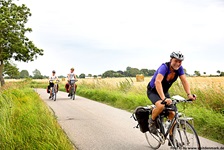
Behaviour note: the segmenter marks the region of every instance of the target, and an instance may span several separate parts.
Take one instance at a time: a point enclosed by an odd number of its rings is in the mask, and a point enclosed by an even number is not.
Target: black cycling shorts
[[[153,104],[154,104],[158,101],[161,100],[161,99],[158,93],[154,91],[147,89],[147,95],[149,99],[150,99]],[[166,92],[165,95],[166,98],[170,98],[170,96],[168,92]]]

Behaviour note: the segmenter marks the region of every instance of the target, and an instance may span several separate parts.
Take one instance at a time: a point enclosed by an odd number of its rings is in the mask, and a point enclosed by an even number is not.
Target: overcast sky
[[[128,66],[141,69],[145,68],[150,69],[156,69],[164,62],[169,61],[169,56],[172,51],[182,51],[185,57],[185,59],[182,65],[186,69],[188,73],[193,74],[195,70],[209,74],[216,74],[217,70],[224,71],[224,2],[221,0],[171,0],[169,1],[161,0],[78,0],[20,0],[20,2],[26,4],[31,10],[32,15],[26,25],[34,30],[27,35],[35,44],[39,48],[44,49],[44,55],[37,58],[34,62],[24,63],[15,62],[20,70],[28,70],[31,75],[33,70],[38,69],[44,75],[50,75],[52,70],[56,70],[58,75],[66,75],[73,66],[77,75],[82,73],[96,75],[101,74],[108,70],[112,70],[116,71],[120,70],[124,71]]]

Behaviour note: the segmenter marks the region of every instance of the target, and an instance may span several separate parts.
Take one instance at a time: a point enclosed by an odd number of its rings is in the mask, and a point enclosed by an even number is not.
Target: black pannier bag
[[[47,89],[47,93],[50,93],[50,85],[48,85],[46,91]]]
[[[141,132],[145,133],[145,132],[149,131],[148,125],[149,115],[151,115],[152,109],[153,108],[140,106],[136,108],[133,114],[134,115],[132,115],[136,122],[137,120],[138,124],[136,127],[137,128],[139,127]]]

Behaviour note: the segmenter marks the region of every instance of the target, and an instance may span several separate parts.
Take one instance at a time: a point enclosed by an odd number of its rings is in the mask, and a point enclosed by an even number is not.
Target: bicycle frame
[[[179,123],[179,118],[178,111],[175,105],[174,113],[175,111],[175,115],[174,117],[171,121],[166,132],[165,133],[165,128],[163,124],[164,118],[167,116],[163,115],[159,115],[156,120],[157,120],[157,124],[159,127],[160,131],[164,137],[164,139],[167,139],[167,137],[171,131],[175,124],[175,123]]]
[[[58,84],[59,80],[52,80],[49,82],[53,83],[53,87],[51,87],[51,99],[55,101],[56,101],[56,96]]]
[[[70,98],[74,100],[75,98],[75,82],[79,81],[77,80],[70,80],[69,83],[69,90]],[[71,82],[74,81],[74,83]]]

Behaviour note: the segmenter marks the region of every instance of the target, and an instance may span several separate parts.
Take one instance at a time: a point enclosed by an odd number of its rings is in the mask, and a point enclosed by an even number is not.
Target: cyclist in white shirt
[[[53,81],[58,80],[58,77],[55,75],[56,73],[54,69],[52,72],[52,74],[53,75],[49,76],[49,81],[50,93],[50,97],[48,98],[51,98],[52,92],[52,88],[54,85]]]
[[[73,80],[77,80],[76,75],[74,72],[74,68],[73,67],[70,69],[70,73],[67,75],[69,86],[68,91],[70,91],[70,89],[71,85],[75,83],[76,82]],[[70,96],[70,95],[71,94],[67,95]]]

